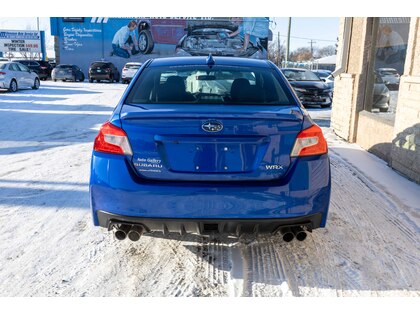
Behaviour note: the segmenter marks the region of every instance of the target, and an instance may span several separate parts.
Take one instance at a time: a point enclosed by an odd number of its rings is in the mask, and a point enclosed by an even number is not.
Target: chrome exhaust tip
[[[294,235],[298,241],[304,241],[306,239],[307,235],[307,234],[303,229],[302,227],[298,226],[294,227],[292,227],[292,231]]]
[[[117,226],[116,225],[116,230],[114,234],[116,239],[121,241],[125,239],[127,236],[127,234],[130,230],[130,226],[125,224],[121,224]]]
[[[291,242],[294,238],[294,234],[292,233],[291,229],[287,227],[288,228],[285,228],[281,229],[280,233],[282,234],[283,241],[287,242]]]
[[[135,242],[139,240],[141,237],[144,231],[144,227],[140,225],[134,225],[130,230],[128,233],[128,237],[131,241]]]

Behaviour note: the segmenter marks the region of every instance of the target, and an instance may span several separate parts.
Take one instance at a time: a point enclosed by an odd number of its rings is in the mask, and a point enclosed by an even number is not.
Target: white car
[[[376,70],[377,73],[382,79],[385,83],[387,85],[399,85],[400,81],[400,76],[396,69],[392,68],[380,68]]]
[[[134,76],[138,70],[142,65],[142,63],[136,62],[128,62],[130,63],[126,63],[122,70],[122,83],[129,83]]]
[[[24,65],[16,62],[0,62],[0,89],[6,89],[12,92],[15,92],[19,89],[27,88],[38,89],[40,85],[40,81],[38,75],[34,72]]]

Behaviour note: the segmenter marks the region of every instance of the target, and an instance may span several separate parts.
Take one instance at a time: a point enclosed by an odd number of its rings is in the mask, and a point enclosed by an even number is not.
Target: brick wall
[[[344,73],[337,77],[334,81],[334,90],[333,105],[331,115],[331,126],[336,134],[347,141],[349,141],[350,134],[352,126],[350,116],[351,118],[353,110],[354,80],[354,76],[350,74]]]
[[[334,96],[331,118],[331,126],[337,135],[350,142],[356,142],[366,149],[387,161],[389,165],[401,173],[420,184],[420,52],[420,18],[411,18],[410,32],[404,74],[401,78],[396,116],[394,124],[384,120],[378,115],[363,111],[367,73],[369,62],[369,53],[372,44],[371,33],[372,19],[364,18],[353,18],[347,69],[335,79]],[[344,18],[340,24],[340,36],[343,37]]]

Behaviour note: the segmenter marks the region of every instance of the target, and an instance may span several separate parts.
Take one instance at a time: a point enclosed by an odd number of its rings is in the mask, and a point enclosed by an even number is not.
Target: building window
[[[393,123],[395,119],[396,108],[397,106],[400,78],[403,75],[406,56],[409,30],[410,18],[406,17],[382,17],[374,19],[372,30],[373,30],[372,39],[373,43],[372,52],[373,62],[369,70],[368,76],[369,76],[367,87],[367,98],[365,104],[365,109],[371,112],[376,113],[385,119]]]

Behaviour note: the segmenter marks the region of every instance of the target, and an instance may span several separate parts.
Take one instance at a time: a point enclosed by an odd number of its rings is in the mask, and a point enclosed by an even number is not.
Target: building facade
[[[357,18],[342,18],[340,22],[340,28],[337,66],[335,76],[334,98],[331,119],[331,125],[337,135],[350,142],[355,142],[364,148],[383,159],[394,169],[416,182],[420,184],[420,18],[367,18],[359,17]]]

